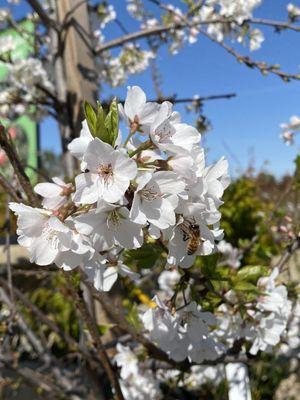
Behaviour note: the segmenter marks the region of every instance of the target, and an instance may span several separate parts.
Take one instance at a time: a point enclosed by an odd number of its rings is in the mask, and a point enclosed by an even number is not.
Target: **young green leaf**
[[[240,281],[245,281],[250,282],[256,284],[257,280],[261,277],[267,274],[268,270],[269,269],[265,266],[245,266],[237,271],[237,279]]]
[[[93,107],[92,106],[92,105],[85,101],[84,104],[84,111],[88,126],[91,133],[94,137],[96,134],[97,116]]]
[[[119,124],[118,107],[116,97],[111,103],[109,112],[105,120],[105,126],[108,132],[108,143],[110,143],[113,147],[114,145],[118,135]]]

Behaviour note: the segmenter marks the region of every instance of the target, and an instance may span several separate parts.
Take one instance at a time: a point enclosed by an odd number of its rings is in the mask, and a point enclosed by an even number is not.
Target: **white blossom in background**
[[[163,398],[159,387],[159,383],[155,378],[151,370],[141,370],[137,357],[133,351],[128,347],[118,343],[116,347],[117,353],[114,358],[115,362],[120,369],[120,384],[123,395],[126,400],[159,400]]]
[[[141,316],[145,328],[149,333],[151,339],[173,359],[176,361],[182,361],[187,358],[190,362],[202,363],[205,360],[216,360],[222,353],[223,348],[216,342],[210,334],[211,329],[216,323],[215,317],[210,312],[202,312],[195,302],[191,303],[177,312],[171,311],[157,296],[152,299],[156,303],[157,307],[151,308]]]
[[[214,0],[210,3],[215,4],[220,4],[220,15],[227,17],[233,17],[240,24],[245,20],[251,17],[254,9],[258,7],[262,2],[262,0],[233,0],[235,1],[229,0]]]
[[[49,79],[48,75],[42,64],[40,60],[33,58],[29,58],[24,60],[18,60],[10,66],[9,75],[10,75],[9,79],[15,83],[18,87],[30,93],[30,92],[34,93],[36,89],[36,85],[40,84],[47,89],[53,89],[53,86]]]
[[[299,117],[294,115],[290,117],[289,123],[285,123],[280,125],[282,132],[280,136],[287,145],[292,145],[294,142],[294,137],[296,133],[300,131],[300,119]]]
[[[258,29],[252,29],[250,33],[250,38],[249,43],[250,51],[255,51],[259,49],[260,49],[261,45],[264,41],[265,39],[262,31]]]
[[[175,269],[169,270],[165,270],[159,275],[158,279],[158,283],[160,290],[164,292],[167,296],[171,297],[174,293],[175,285],[179,282],[180,278],[180,274],[177,269],[173,268]]]
[[[5,54],[14,50],[16,46],[14,38],[10,35],[9,36],[1,37],[0,38],[0,55],[2,55],[4,56]],[[1,61],[0,63],[1,65]]]
[[[191,367],[191,371],[184,380],[184,384],[187,388],[195,390],[199,389],[204,384],[216,386],[221,383],[221,381],[225,379],[225,375],[224,366],[220,364],[216,366],[201,366],[195,365]]]
[[[300,7],[293,4],[294,3],[289,3],[287,6],[287,10],[289,14],[290,17],[295,18],[300,17]]]
[[[259,289],[264,293],[259,296],[256,307],[256,310],[249,310],[248,312],[252,319],[256,321],[255,325],[249,326],[249,338],[254,340],[253,344],[250,350],[250,354],[257,354],[258,350],[266,351],[270,350],[271,347],[279,343],[281,336],[285,331],[291,310],[291,303],[288,299],[286,286],[282,285],[276,285],[276,279],[279,273],[278,268],[275,268],[270,275],[259,279],[257,285]]]
[[[239,268],[241,264],[241,255],[238,249],[233,247],[232,245],[224,240],[221,240],[217,246],[218,250],[222,255],[222,259],[221,263],[225,265],[227,265],[233,268]]]
[[[298,297],[293,305],[287,324],[286,330],[283,336],[282,342],[280,345],[279,352],[287,355],[293,354],[299,357],[300,337],[300,300],[298,295]]]

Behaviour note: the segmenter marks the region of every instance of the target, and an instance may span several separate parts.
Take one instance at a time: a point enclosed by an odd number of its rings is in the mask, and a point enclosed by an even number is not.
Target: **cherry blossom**
[[[78,175],[75,180],[76,190],[73,199],[75,203],[81,203],[92,204],[102,199],[108,202],[115,202],[120,201],[129,185],[131,179],[135,178],[137,171],[136,163],[118,150],[114,150],[109,144],[103,142],[99,139],[95,137],[88,145],[84,154],[83,159],[89,172]]]
[[[119,103],[119,110],[121,117],[125,120],[127,124],[130,128],[133,133],[138,130],[142,133],[153,121],[158,111],[159,107],[157,103],[146,102],[146,96],[142,89],[136,85],[132,87],[128,87],[127,94],[125,102],[124,107]]]
[[[51,210],[56,210],[63,206],[66,202],[67,204],[68,198],[73,191],[73,187],[71,183],[66,184],[65,182],[58,177],[55,177],[51,180],[55,183],[40,183],[35,186],[34,191],[40,195],[44,198],[42,204],[44,208]]]

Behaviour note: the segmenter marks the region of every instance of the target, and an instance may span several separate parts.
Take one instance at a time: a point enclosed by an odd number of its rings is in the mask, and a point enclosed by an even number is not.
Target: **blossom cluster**
[[[222,353],[223,347],[215,341],[211,332],[211,328],[217,324],[217,320],[212,313],[200,311],[202,310],[194,301],[183,307],[178,311],[171,311],[157,296],[154,299],[157,307],[151,308],[143,314],[142,318],[144,326],[150,333],[150,338],[175,361],[182,361],[186,359],[192,362],[201,364],[205,360],[216,360]]]
[[[298,354],[300,325],[299,321],[299,299],[293,305],[287,297],[287,291],[284,285],[276,283],[279,271],[276,267],[271,274],[258,280],[257,286],[261,291],[261,295],[255,298],[256,301],[247,303],[247,316],[242,316],[238,311],[238,297],[234,298],[233,293],[229,294],[225,302],[216,310],[215,315],[209,312],[204,312],[193,302],[176,310],[170,308],[167,301],[162,302],[161,297],[170,298],[178,282],[179,275],[177,271],[163,271],[159,278],[160,285],[159,297],[153,298],[157,306],[141,313],[141,317],[151,339],[173,359],[177,362],[183,361],[186,357],[195,364],[208,360],[215,362],[219,359],[219,363],[215,366],[205,366],[193,365],[189,373],[185,374],[175,369],[162,370],[158,368],[151,371],[140,361],[139,355],[141,351],[140,347],[129,347],[118,345],[115,360],[117,364],[121,369],[121,386],[126,399],[137,399],[148,398],[146,394],[151,392],[152,398],[161,398],[162,394],[157,383],[166,383],[170,387],[180,387],[196,390],[204,384],[216,385],[226,378],[233,391],[237,390],[236,385],[245,385],[247,380],[247,373],[246,366],[241,363],[223,365],[221,356],[238,341],[245,340],[245,344],[241,350],[242,354],[248,352],[254,356],[259,351],[270,352],[273,347],[277,345],[277,354]],[[244,375],[239,380],[236,374]],[[142,388],[138,383],[141,378]]]
[[[186,41],[191,44],[197,42],[199,34],[204,30],[218,41],[222,41],[228,37],[235,40],[240,43],[244,44],[248,39],[250,51],[258,50],[264,40],[263,32],[258,28],[244,30],[240,27],[243,23],[252,17],[253,11],[261,4],[262,0],[253,0],[249,1],[241,0],[209,0],[203,2],[196,12],[192,12],[188,24],[186,22],[187,18],[182,9],[171,4],[164,4],[164,9],[166,12],[162,17],[162,22],[167,25],[172,24],[176,25],[183,24],[183,29],[172,30],[170,34],[171,38],[169,48],[172,54],[176,54]],[[146,13],[143,9],[143,6],[139,0],[128,0],[127,11],[135,18],[141,22],[141,28],[151,28],[160,25],[160,21],[150,13]],[[203,23],[206,21],[211,21],[211,23]]]
[[[12,118],[16,115],[23,115],[25,112],[37,115],[40,111],[39,107],[33,107],[33,105],[37,104],[37,99],[40,100],[46,96],[46,91],[53,91],[53,86],[48,75],[40,59],[30,57],[27,59],[12,59],[8,62],[3,63],[7,69],[7,78],[0,94],[0,116],[6,118]],[[9,54],[15,49],[15,42],[12,40],[8,40],[3,43],[2,50],[0,47],[0,56],[2,51]],[[13,108],[9,105],[12,101],[15,104]]]
[[[142,88],[129,86],[124,106],[113,100],[106,114],[99,103],[96,110],[86,102],[85,115],[80,136],[69,143],[69,151],[78,161],[79,174],[70,182],[55,176],[51,182],[38,183],[33,189],[41,198],[41,207],[33,207],[26,204],[10,203],[10,208],[17,216],[18,243],[27,248],[30,255],[30,261],[42,266],[53,264],[65,271],[80,269],[98,291],[109,291],[119,278],[124,285],[131,280],[137,288],[150,271],[145,272],[143,261],[140,269],[128,261],[128,255],[149,247],[153,253],[160,247],[160,272],[153,285],[156,290],[154,297],[140,303],[137,309],[138,323],[142,325],[145,335],[173,361],[200,364],[206,361],[221,362],[238,340],[241,345],[240,352],[254,355],[261,351],[269,351],[276,345],[279,353],[288,353],[298,346],[299,322],[299,301],[292,304],[286,287],[278,282],[279,268],[271,270],[256,266],[242,266],[242,252],[225,241],[220,227],[222,196],[230,181],[227,161],[223,158],[211,165],[206,165],[205,152],[201,144],[201,136],[195,128],[181,121],[181,117],[170,102],[156,103],[148,102]],[[142,367],[138,357],[139,347],[134,343],[130,348],[118,344],[115,360],[120,369],[120,384],[126,399],[163,398],[159,382],[177,381],[180,373],[176,370],[154,372]],[[223,379],[228,370],[221,365],[207,370],[195,365],[191,376],[182,378],[180,385],[193,388],[214,379]],[[212,296],[218,295],[216,306],[206,308],[200,292],[198,277]],[[232,276],[232,285],[218,289],[213,286],[223,268]],[[199,269],[199,262],[217,252],[221,253],[214,271],[205,271],[204,264]],[[207,278],[206,273],[213,273],[211,280]]]
[[[187,358],[190,362],[201,363],[205,360],[213,361],[219,358],[232,348],[236,340],[240,340],[251,345],[243,348],[242,352],[248,350],[250,354],[254,355],[261,351],[270,352],[272,348],[283,341],[286,345],[281,344],[278,350],[287,352],[297,347],[299,341],[297,337],[300,328],[299,319],[299,304],[298,300],[292,307],[292,303],[288,298],[288,293],[285,285],[277,283],[279,272],[278,268],[274,268],[271,274],[258,279],[256,286],[259,294],[247,302],[243,313],[241,314],[239,294],[234,290],[230,290],[225,294],[223,303],[213,313],[201,310],[200,306],[193,301],[186,303],[186,299],[190,299],[189,290],[185,290],[184,298],[179,300],[180,306],[176,308],[170,306],[181,276],[176,270],[163,271],[158,278],[160,292],[152,299],[157,306],[140,313],[145,328],[149,333],[149,337],[173,359],[180,362]],[[190,281],[190,287],[194,286]]]
[[[128,137],[122,145],[120,131],[116,126],[114,139],[94,137],[89,119],[84,121],[80,137],[70,143],[69,150],[80,162],[82,172],[75,177],[75,184],[65,183],[60,178],[54,178],[52,183],[40,183],[35,188],[35,192],[43,197],[42,208],[35,208],[22,204],[11,203],[10,207],[18,216],[18,227],[19,243],[28,248],[31,261],[41,265],[55,264],[68,271],[81,265],[99,290],[109,290],[119,274],[135,278],[136,274],[122,263],[122,253],[124,249],[138,249],[149,237],[159,241],[168,251],[167,263],[169,267],[191,267],[197,255],[209,255],[217,250],[216,242],[222,238],[223,232],[219,227],[221,198],[229,182],[227,161],[222,159],[212,166],[205,166],[204,150],[200,145],[200,134],[194,127],[181,122],[179,113],[173,111],[172,104],[166,101],[161,104],[147,102],[145,94],[139,87],[129,87],[124,106],[119,105],[119,112],[129,130]],[[114,117],[111,113],[106,118]]]

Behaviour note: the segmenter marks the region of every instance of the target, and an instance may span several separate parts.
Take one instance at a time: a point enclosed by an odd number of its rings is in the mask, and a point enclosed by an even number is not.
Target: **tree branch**
[[[60,30],[60,28],[57,22],[49,17],[41,5],[38,0],[27,0],[27,1],[31,7],[39,16],[41,20],[45,25],[45,26],[49,28],[50,27],[57,31],[58,33]]]
[[[221,47],[225,50],[231,55],[235,57],[238,62],[243,63],[247,66],[251,68],[260,70],[261,73],[265,75],[269,73],[276,75],[282,79],[287,82],[293,79],[296,80],[300,80],[300,74],[294,74],[286,73],[278,69],[277,65],[271,65],[264,62],[255,61],[246,56],[243,56],[236,52],[234,49],[223,42],[216,39],[205,31],[204,30],[200,30],[201,33],[213,42]]]
[[[25,173],[24,169],[20,160],[7,135],[6,134],[4,126],[0,125],[0,145],[5,152],[13,168],[15,173],[19,180],[19,181],[31,204],[31,205],[36,206],[40,203],[37,195],[34,192],[28,177]]]
[[[7,192],[11,197],[13,201],[18,202],[18,203],[22,201],[22,199],[14,188],[8,181],[4,176],[4,175],[0,173],[0,184],[6,193]]]
[[[81,316],[87,327],[90,333],[95,345],[100,360],[112,386],[114,388],[116,400],[124,400],[117,375],[113,369],[109,358],[104,347],[96,325],[90,314],[90,313],[82,297],[82,292],[81,296],[73,283],[69,273],[65,273],[65,277],[68,283],[68,288],[70,291]]]
[[[189,21],[167,26],[159,25],[152,28],[146,28],[142,30],[135,32],[130,33],[102,44],[97,47],[94,51],[95,54],[100,54],[101,52],[109,50],[113,48],[119,47],[127,43],[132,41],[139,40],[152,36],[158,36],[168,32],[173,31],[179,30],[187,28],[198,27],[213,24],[221,24],[219,23],[227,24],[234,23],[238,25],[234,19],[216,18],[210,20],[193,22]],[[247,23],[250,24],[263,25],[272,27],[280,29],[289,29],[300,33],[300,26],[293,25],[285,22],[280,21],[270,20],[255,18],[250,18],[252,19],[245,20],[243,24]]]
[[[50,319],[37,307],[29,300],[27,296],[23,294],[20,290],[13,286],[13,291],[16,297],[20,300],[22,304],[26,306],[30,312],[32,312],[37,318],[39,320],[50,328],[50,330],[54,332],[67,343],[69,347],[73,348],[79,351],[84,358],[90,365],[93,368],[99,369],[98,360],[90,353],[86,347],[79,343],[71,336],[67,333],[63,331],[56,325],[54,321]],[[4,279],[0,277],[0,285],[8,289],[8,285]]]

